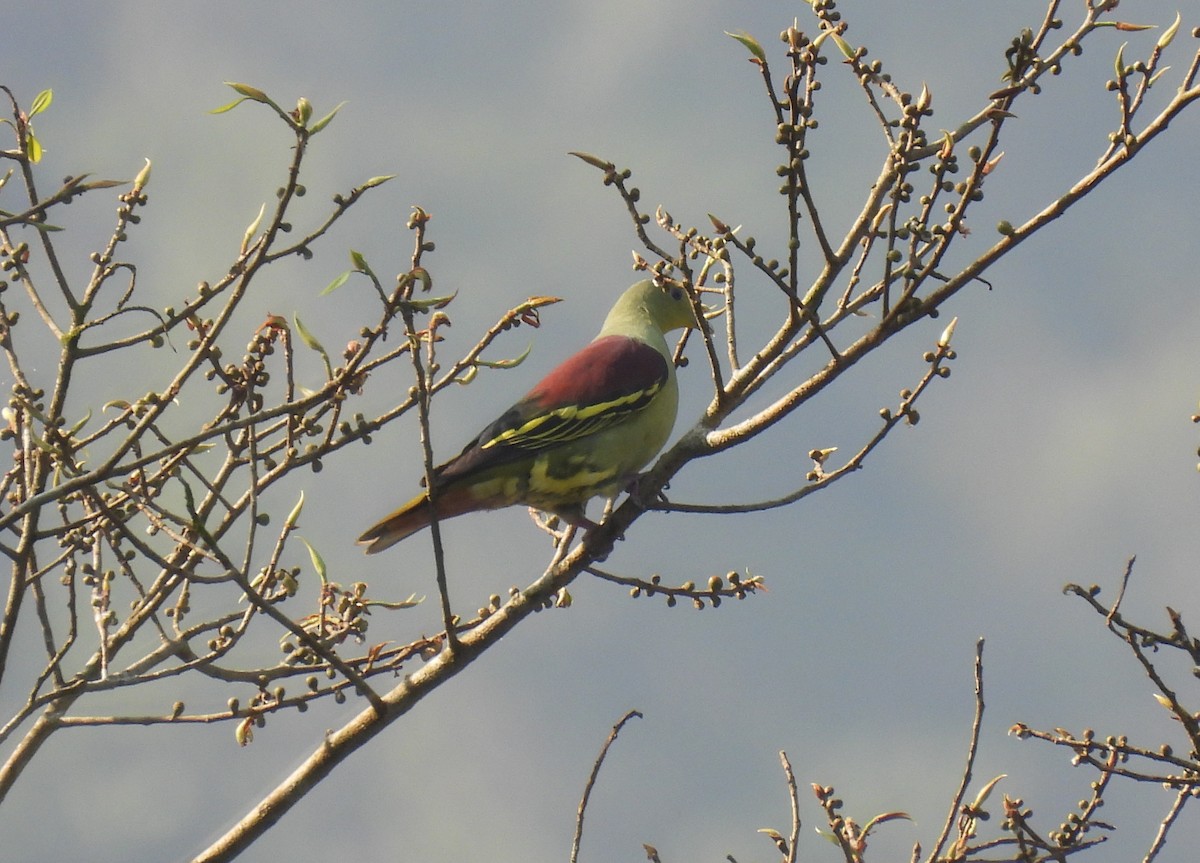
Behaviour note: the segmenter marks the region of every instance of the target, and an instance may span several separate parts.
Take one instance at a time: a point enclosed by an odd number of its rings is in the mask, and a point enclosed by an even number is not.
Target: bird
[[[664,336],[675,330],[700,326],[690,295],[680,286],[643,279],[623,292],[607,315],[596,338],[552,370],[526,394],[469,442],[458,455],[433,470],[432,497],[427,489],[365,531],[357,540],[369,555],[383,551],[428,526],[435,512],[439,522],[468,513],[521,504],[556,515],[571,525],[593,527],[584,514],[587,501],[596,496],[612,499],[637,478],[638,472],[658,453],[671,434],[678,410],[678,386],[672,354]]]

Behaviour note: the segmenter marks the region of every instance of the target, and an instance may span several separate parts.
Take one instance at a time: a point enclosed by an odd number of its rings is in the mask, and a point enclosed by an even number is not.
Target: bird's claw
[[[641,485],[647,474],[643,473],[634,476],[626,488],[626,493],[629,499],[642,511],[648,511],[660,505],[669,503],[665,493],[670,484],[665,484],[654,492],[650,499],[642,492]]]

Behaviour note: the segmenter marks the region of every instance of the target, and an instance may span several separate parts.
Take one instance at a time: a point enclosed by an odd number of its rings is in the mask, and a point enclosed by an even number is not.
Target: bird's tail
[[[422,493],[366,530],[358,539],[357,544],[364,545],[366,554],[375,554],[392,546],[429,525],[432,519],[432,508],[426,494]],[[439,521],[469,512],[479,507],[467,488],[449,488],[437,494],[436,508]]]

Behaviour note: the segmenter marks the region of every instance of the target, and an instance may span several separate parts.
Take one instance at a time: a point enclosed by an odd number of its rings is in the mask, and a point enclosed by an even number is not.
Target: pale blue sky
[[[690,465],[670,489],[678,500],[744,500],[777,495],[802,482],[812,447],[853,448],[875,430],[875,412],[921,375],[921,354],[957,314],[955,373],[924,399],[919,427],[899,430],[861,473],[787,511],[730,519],[652,515],[639,522],[607,566],[677,582],[735,568],[765,575],[772,592],[702,613],[629,598],[615,586],[581,578],[573,609],[541,614],[341,768],[242,859],[479,860],[507,863],[566,858],[582,782],[612,722],[633,707],[645,712],[613,749],[591,803],[582,860],[640,860],[647,841],[669,861],[774,858],[758,827],[787,828],[788,805],[776,753],[787,749],[804,792],[805,860],[835,853],[810,831],[822,821],[807,784],[835,784],[854,818],[902,808],[918,821],[884,828],[875,850],[904,860],[914,840],[932,846],[959,773],[972,710],[971,665],[976,637],[987,636],[988,716],[976,778],[1010,773],[1000,790],[1026,799],[1051,830],[1093,777],[1070,769],[1065,753],[1004,736],[1014,721],[1144,735],[1147,744],[1174,733],[1139,672],[1082,604],[1058,593],[1067,580],[1115,586],[1130,553],[1140,559],[1126,607],[1154,624],[1166,603],[1198,621],[1196,428],[1188,421],[1200,393],[1200,302],[1195,269],[1198,119],[1188,116],[1082,206],[987,274],[995,290],[971,289],[777,431],[726,462]],[[151,157],[150,206],[129,245],[142,283],[164,306],[219,275],[247,225],[278,185],[289,153],[286,132],[253,104],[216,117],[205,112],[233,98],[221,81],[248,81],[286,104],[307,95],[318,114],[347,99],[338,120],[316,140],[309,165],[310,215],[333,193],[379,173],[398,174],[330,236],[312,263],[267,275],[256,310],[301,315],[330,346],[354,335],[355,294],[317,295],[358,248],[381,274],[400,271],[410,251],[403,224],[412,203],[433,212],[431,268],[440,287],[458,291],[451,344],[465,347],[499,312],[531,294],[558,294],[525,366],[449,396],[438,416],[439,454],[445,457],[597,327],[603,311],[629,280],[633,237],[621,201],[567,150],[588,150],[632,169],[645,201],[698,225],[710,211],[768,241],[781,231],[772,126],[756,72],[724,30],[749,30],[771,51],[795,14],[809,27],[805,3],[623,2],[604,3],[58,3],[9,13],[2,79],[27,103],[40,88],[54,87],[54,106],[37,121],[48,178],[77,172],[130,177]],[[325,709],[275,719],[247,750],[236,748],[230,726],[59,734],[0,809],[8,859],[181,859],[203,848],[351,712]],[[937,127],[954,127],[996,88],[1010,37],[1040,19],[1041,2],[840,3],[852,31],[907,89],[931,88]],[[961,252],[986,249],[999,217],[1016,222],[1039,209],[1093,164],[1115,112],[1103,85],[1120,42],[1140,57],[1155,37],[1102,33],[1042,98],[1021,104],[1000,169]],[[413,428],[399,425],[312,482],[303,526],[337,577],[433,595],[429,551],[422,539],[365,560],[351,541],[370,520],[413,491],[420,470]],[[446,527],[455,594],[468,609],[541,572],[547,549],[521,510],[463,518]],[[831,61],[812,165],[832,222],[853,213],[884,152],[853,82]],[[1123,832],[1092,861],[1120,861],[1146,845],[1168,795],[1148,789],[1154,809],[1107,808]],[[431,603],[407,616],[377,619],[371,635],[400,640],[437,627]],[[691,426],[706,397],[702,362],[680,373],[685,405],[676,430]],[[1175,6],[1158,1],[1121,4],[1127,19],[1170,22]],[[109,224],[105,201],[96,228],[77,231],[76,273]],[[1191,860],[1198,830],[1189,835],[1164,861]],[[505,344],[518,354],[533,332],[522,328]]]

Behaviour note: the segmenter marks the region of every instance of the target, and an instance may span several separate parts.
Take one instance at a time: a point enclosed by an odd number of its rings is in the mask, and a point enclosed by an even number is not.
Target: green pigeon
[[[585,504],[594,496],[615,497],[662,448],[672,431],[678,409],[678,385],[666,333],[699,324],[690,297],[683,289],[646,280],[629,287],[610,310],[596,338],[549,373],[537,385],[466,445],[460,454],[433,471],[433,506],[425,491],[365,531],[358,539],[369,554],[384,550],[428,526],[435,510],[439,521],[472,512],[521,504],[555,514],[574,525],[593,526],[585,517]]]

